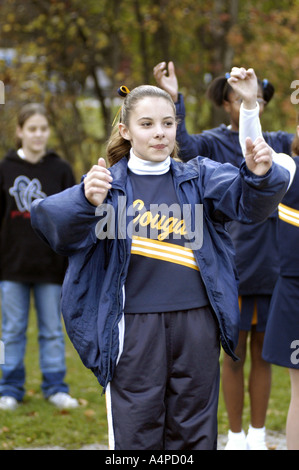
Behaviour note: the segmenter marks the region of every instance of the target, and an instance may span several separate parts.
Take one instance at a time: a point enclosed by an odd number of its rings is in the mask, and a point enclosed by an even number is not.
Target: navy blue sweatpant
[[[219,390],[219,328],[212,311],[209,306],[185,311],[163,313],[125,314],[125,331],[124,348],[113,378],[106,391],[109,431],[109,448],[117,450],[184,450],[217,449],[217,414]]]

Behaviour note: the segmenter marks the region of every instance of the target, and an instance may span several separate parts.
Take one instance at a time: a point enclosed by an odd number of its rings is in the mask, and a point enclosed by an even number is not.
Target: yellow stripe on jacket
[[[157,240],[154,240],[137,236],[132,236],[132,246],[131,253],[151,258],[158,259],[169,262],[182,265],[190,268],[199,271],[193,252],[191,249],[178,245],[165,242],[161,242]]]
[[[280,203],[278,207],[278,212],[279,218],[285,222],[296,226],[299,227],[299,211],[290,207]]]

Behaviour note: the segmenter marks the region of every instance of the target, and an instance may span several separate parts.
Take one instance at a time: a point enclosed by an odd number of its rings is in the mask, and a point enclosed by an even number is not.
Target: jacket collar
[[[127,178],[127,174],[128,158],[129,157],[125,156],[110,168],[109,169],[111,172],[113,178],[112,187],[113,188],[117,189],[121,189],[123,190],[126,186]]]
[[[184,181],[199,177],[198,176],[198,166],[199,162],[197,158],[195,158],[186,163],[185,163],[171,159],[170,168],[175,178],[179,184]],[[127,181],[128,156],[123,157],[123,158],[110,168],[113,178],[112,187],[118,189],[125,189]]]
[[[198,163],[199,163],[197,158],[195,158],[185,163],[171,159],[171,163],[170,167],[175,179],[177,180],[178,184],[185,181],[198,177]]]

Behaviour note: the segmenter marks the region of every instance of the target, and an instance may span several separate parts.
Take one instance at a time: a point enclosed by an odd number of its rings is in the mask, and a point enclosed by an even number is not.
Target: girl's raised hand
[[[246,144],[246,149],[245,158],[247,167],[250,171],[259,176],[263,176],[268,172],[272,165],[272,150],[265,141],[262,137],[258,137],[253,143],[251,138],[247,137],[245,142]]]
[[[248,109],[252,109],[256,107],[256,103],[258,90],[258,83],[257,78],[253,69],[252,68],[246,69],[243,67],[233,67],[230,73],[230,77],[228,80],[228,82],[233,89],[239,96],[243,101],[244,107]]]
[[[168,71],[166,62],[162,62],[156,65],[153,70],[154,77],[159,87],[163,89],[170,94],[174,102],[178,102],[178,83],[175,71],[174,63],[171,60],[168,64]]]
[[[93,166],[89,171],[84,179],[84,186],[85,196],[90,203],[96,206],[101,205],[107,196],[108,191],[111,187],[112,178],[110,172],[106,167],[106,163],[103,157],[98,159],[98,164]]]

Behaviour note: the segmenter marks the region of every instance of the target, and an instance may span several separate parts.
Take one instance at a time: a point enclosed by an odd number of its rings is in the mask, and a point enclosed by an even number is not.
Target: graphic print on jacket
[[[170,207],[165,204],[150,204],[149,210],[145,210],[145,202],[141,199],[136,199],[133,203],[133,209],[139,212],[133,220],[134,230],[134,234],[132,237],[132,246],[131,253],[151,258],[158,259],[186,266],[199,271],[199,269],[196,263],[193,252],[191,249],[174,242],[175,239],[182,240],[188,235],[185,222],[181,214],[180,208],[178,204],[172,204]],[[170,238],[171,242],[167,243],[165,240]]]
[[[148,313],[183,310],[200,307],[209,304],[204,284],[192,250],[188,245],[187,229],[188,225],[184,219],[185,211],[183,214],[176,195],[171,172],[170,171],[163,175],[136,175],[130,171],[130,178],[133,190],[133,231],[130,264],[125,286],[126,294],[125,313]]]
[[[0,162],[0,221],[1,229],[0,262],[1,279],[15,282],[46,283],[53,283],[62,284],[68,262],[66,258],[58,255],[35,233],[31,225],[31,214],[33,202],[39,199],[44,200],[50,195],[58,193],[75,184],[73,173],[70,165],[62,159],[54,152],[50,150],[37,162],[33,163],[23,158],[17,150],[11,149]]]
[[[9,193],[15,200],[17,206],[20,212],[24,212],[26,211],[30,212],[32,203],[34,199],[45,198],[46,194],[42,190],[42,183],[36,178],[31,179],[24,175],[19,175],[14,181],[13,186],[9,189]]]

